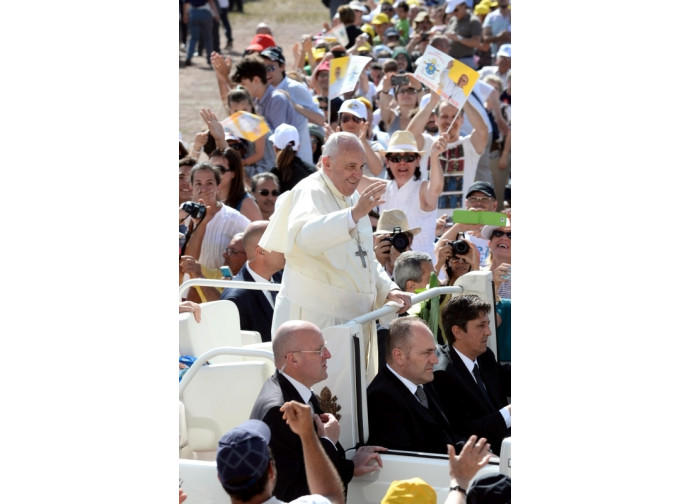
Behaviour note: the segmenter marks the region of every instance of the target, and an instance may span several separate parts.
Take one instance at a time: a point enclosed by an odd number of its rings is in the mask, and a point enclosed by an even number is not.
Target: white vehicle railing
[[[194,286],[226,288],[236,288],[256,290],[278,291],[280,288],[280,284],[265,282],[251,282],[236,280],[234,280],[197,278],[184,281],[179,287],[179,301],[182,301],[184,294],[189,288]]]
[[[263,357],[273,362],[274,358],[273,351],[265,350],[234,347],[219,347],[208,351],[197,357],[190,367],[186,371],[179,384],[179,393],[180,399],[188,384],[193,378],[199,369],[208,361],[220,355],[225,355],[229,354],[248,357]]]

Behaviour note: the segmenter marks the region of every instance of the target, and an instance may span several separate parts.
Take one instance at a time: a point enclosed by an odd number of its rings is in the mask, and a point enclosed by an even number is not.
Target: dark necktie
[[[495,406],[490,398],[484,383],[481,377],[477,363],[475,362],[473,370],[473,374],[478,386],[481,391],[484,398],[491,409],[495,409]]]
[[[417,389],[415,393],[415,395],[423,406],[428,409],[429,408],[428,401],[427,397],[422,385],[417,385]]]
[[[271,295],[275,306],[275,301],[278,293],[279,292],[275,290],[274,290],[269,291]],[[271,283],[275,283],[272,281],[271,279]]]
[[[318,414],[322,414],[323,410],[321,409],[318,397],[312,392],[309,401],[313,408],[315,413]]]

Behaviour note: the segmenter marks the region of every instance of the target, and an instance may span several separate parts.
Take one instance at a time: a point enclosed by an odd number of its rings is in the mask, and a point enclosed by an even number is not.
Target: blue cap
[[[263,422],[259,420],[248,420],[224,435],[220,438],[216,458],[218,476],[223,487],[230,492],[241,491],[257,483],[266,472],[270,458],[268,447],[271,436],[270,428]]]

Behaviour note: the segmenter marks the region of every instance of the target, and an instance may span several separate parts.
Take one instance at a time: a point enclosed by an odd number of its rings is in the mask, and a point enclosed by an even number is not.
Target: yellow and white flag
[[[414,75],[418,80],[456,107],[461,109],[479,78],[479,74],[470,67],[429,45],[422,56]]]

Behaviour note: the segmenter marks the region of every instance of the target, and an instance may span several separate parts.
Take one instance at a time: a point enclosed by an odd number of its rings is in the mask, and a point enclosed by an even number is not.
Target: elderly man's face
[[[474,191],[468,195],[465,201],[465,207],[468,209],[473,209],[485,211],[496,211],[497,207],[497,203],[496,199],[491,197],[484,193],[480,191]]]
[[[461,87],[465,87],[468,84],[469,80],[467,74],[462,74],[458,80],[457,84]]]
[[[226,248],[223,254],[224,262],[230,269],[234,277],[237,274],[247,260],[247,255],[243,246],[242,239],[237,237],[233,237]]]
[[[288,350],[287,358],[289,361],[287,371],[291,376],[308,387],[310,387],[324,380],[328,377],[327,368],[327,360],[331,358],[331,354],[327,348],[321,331],[315,328],[306,328],[300,330],[292,336]]]
[[[355,139],[348,139],[347,141],[343,141],[333,157],[324,156],[322,159],[323,169],[338,190],[345,196],[351,196],[355,191],[363,174],[363,166],[365,162],[365,152],[359,140]]]

